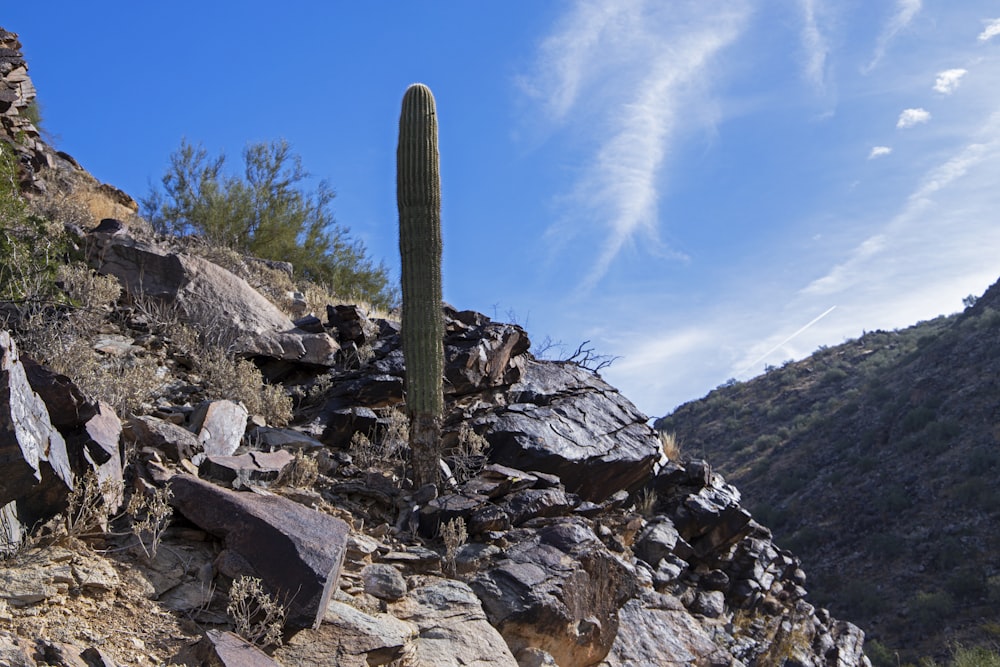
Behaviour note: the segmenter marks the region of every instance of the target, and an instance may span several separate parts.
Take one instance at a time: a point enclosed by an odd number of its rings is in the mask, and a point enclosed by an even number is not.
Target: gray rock
[[[419,634],[413,642],[412,664],[442,667],[516,667],[517,663],[504,639],[488,621],[479,600],[467,584],[453,580],[432,579],[422,586],[415,588],[403,599],[390,605],[389,610],[393,615],[416,626]]]
[[[372,564],[364,567],[361,572],[365,593],[380,599],[390,601],[399,600],[407,594],[407,584],[402,575],[396,568],[386,564]]]
[[[206,456],[199,466],[199,477],[230,483],[236,488],[247,486],[249,481],[271,481],[276,479],[286,467],[294,461],[294,455],[284,450],[280,450],[273,452],[252,451],[236,456]]]
[[[171,461],[178,462],[184,459],[190,459],[201,450],[201,446],[196,436],[185,428],[164,420],[149,416],[138,416],[129,420],[126,429],[140,446],[148,446],[156,448],[165,454]]]
[[[7,331],[0,331],[0,506],[18,499],[18,513],[22,521],[33,523],[56,513],[66,494],[73,486],[73,474],[65,440],[51,422],[44,402],[31,388],[15,344]]]
[[[183,664],[209,665],[213,667],[281,667],[281,665],[265,653],[235,633],[216,630],[208,630],[194,647],[185,650],[173,658],[172,662]]]
[[[640,598],[630,600],[621,608],[619,630],[605,660],[599,663],[601,667],[630,667],[640,665],[676,666],[703,665],[727,665],[734,664],[730,655],[717,645],[705,627],[685,610],[675,598],[653,593],[649,593]]]
[[[417,628],[388,614],[368,614],[343,602],[330,601],[323,622],[318,628],[299,632],[274,652],[274,657],[283,664],[299,667],[374,667],[380,665],[387,665],[403,658],[410,643],[417,635]]]
[[[606,655],[618,631],[619,623],[618,610],[636,591],[635,577],[630,567],[611,553],[581,519],[565,518],[535,530],[519,529],[507,534],[510,545],[473,577],[470,584],[481,600],[490,622],[498,629],[514,653],[531,646],[550,653],[558,664],[586,665],[596,663]]]
[[[247,425],[248,413],[244,405],[228,400],[204,401],[196,407],[190,418],[190,429],[195,433],[203,451],[208,455],[227,456],[232,455],[241,444]]]
[[[645,526],[637,535],[634,546],[634,554],[655,568],[661,560],[674,553],[678,543],[681,539],[679,534],[672,521],[666,517],[658,517]]]
[[[251,570],[242,574],[261,578],[265,587],[282,603],[288,605],[286,623],[291,627],[315,627],[321,622],[343,562],[349,529],[346,523],[329,515],[315,511],[279,496],[229,491],[188,475],[178,475],[171,478],[169,485],[173,493],[172,503],[184,516],[203,529],[223,539],[226,549],[237,553]]]

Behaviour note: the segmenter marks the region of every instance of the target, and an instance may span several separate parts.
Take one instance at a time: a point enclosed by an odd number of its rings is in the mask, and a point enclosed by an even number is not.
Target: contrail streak
[[[745,373],[765,359],[774,352],[782,347],[800,335],[832,312],[838,306],[834,305],[824,312],[812,320],[781,342],[773,347],[760,357],[749,364],[736,375],[741,375]]]

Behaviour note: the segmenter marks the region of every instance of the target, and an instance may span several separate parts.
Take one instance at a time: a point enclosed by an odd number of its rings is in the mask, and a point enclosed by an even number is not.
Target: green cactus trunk
[[[410,423],[410,445],[414,487],[438,483],[441,457],[440,428],[443,406],[442,384],[443,370],[443,334],[441,261],[442,257],[441,205],[437,124],[435,101],[430,90],[422,84],[412,84],[404,95],[399,125],[399,141],[397,151],[397,202],[399,212],[402,302],[402,331],[406,373],[406,400]]]

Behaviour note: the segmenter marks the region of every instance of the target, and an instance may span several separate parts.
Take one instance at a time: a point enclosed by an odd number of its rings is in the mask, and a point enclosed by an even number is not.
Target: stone
[[[206,479],[211,479],[232,484],[237,488],[248,486],[251,481],[261,482],[272,481],[278,478],[283,470],[294,461],[294,455],[284,450],[279,450],[274,452],[251,451],[237,456],[206,456],[199,466],[199,476]]]
[[[725,612],[725,597],[722,591],[700,591],[696,594],[695,599],[690,609],[694,613],[702,615],[711,618],[717,618]]]
[[[311,333],[297,329],[289,318],[245,281],[227,270],[200,257],[178,253],[122,235],[93,230],[89,234],[90,264],[101,273],[117,277],[129,294],[145,296],[176,305],[186,322],[199,330],[231,342],[233,350],[244,356],[262,356],[284,361],[321,366],[334,366],[339,345],[325,333]]]
[[[73,487],[73,474],[65,440],[50,420],[45,404],[31,387],[14,342],[7,331],[0,331],[0,506],[18,499],[18,513],[21,520],[29,524],[55,514],[67,491]],[[24,500],[30,494],[36,499],[31,510],[26,512]]]
[[[743,663],[734,663],[730,655],[716,644],[701,623],[688,613],[675,598],[661,594],[649,593],[640,598],[629,600],[620,611],[619,631],[605,659],[599,663],[600,667],[630,667],[638,665],[649,665],[685,667],[692,665],[730,665]]]
[[[29,384],[46,405],[51,423],[59,429],[68,428],[72,429],[87,421],[97,413],[97,405],[85,397],[69,377],[55,372],[29,358],[24,358],[22,361]]]
[[[550,524],[533,530],[517,529],[506,534],[510,544],[471,578],[470,585],[479,597],[491,624],[498,629],[514,653],[531,646],[546,651],[561,665],[590,665],[602,660],[612,645],[619,628],[618,610],[636,591],[635,575],[627,564],[610,552],[582,519],[567,517],[553,520]]]
[[[281,665],[261,650],[235,633],[216,630],[208,630],[194,647],[186,649],[172,659],[179,664],[196,664],[208,667],[281,667]]]
[[[543,489],[525,489],[514,493],[506,497],[501,504],[502,508],[509,517],[512,525],[518,526],[532,519],[543,517],[565,516],[571,513],[580,503],[579,498],[560,489],[552,488]]]
[[[161,451],[170,460],[176,462],[186,459],[190,459],[201,450],[201,445],[196,436],[188,430],[182,427],[165,420],[149,416],[138,416],[129,420],[125,429],[140,446],[151,446]]]
[[[322,624],[317,629],[298,632],[274,652],[274,657],[283,664],[299,667],[372,667],[390,664],[404,657],[409,644],[417,635],[417,628],[386,613],[369,614],[341,601],[330,601]]]
[[[699,557],[703,558],[712,553],[737,542],[749,533],[751,517],[750,513],[739,505],[738,491],[726,484],[726,488],[706,487],[695,494],[687,496],[679,505],[673,515],[673,520],[681,536],[690,544]]]
[[[274,451],[280,449],[304,450],[321,448],[325,445],[318,440],[296,430],[288,428],[278,428],[262,426],[257,426],[248,433],[247,438],[254,448],[266,451]]]
[[[407,594],[407,584],[402,575],[396,568],[386,564],[372,564],[364,567],[361,572],[365,593],[380,599],[390,601],[399,600]]]
[[[88,667],[117,667],[117,663],[103,651],[95,647],[88,647],[79,655],[86,663]]]
[[[593,502],[600,502],[622,489],[635,490],[649,478],[660,452],[659,440],[647,423],[647,418],[613,388],[591,372],[568,363],[527,361],[521,379],[507,391],[508,404],[474,416],[469,425],[485,436],[491,446],[490,457],[495,462],[556,475],[561,479],[567,490]]]
[[[197,406],[190,419],[190,430],[195,433],[202,450],[208,455],[227,456],[232,455],[241,444],[247,427],[248,413],[244,405],[228,400],[204,401]]]
[[[412,642],[413,652],[410,664],[440,667],[516,667],[517,663],[504,639],[488,621],[480,601],[467,584],[454,580],[431,578],[425,583],[411,590],[405,598],[389,605],[390,614],[417,627],[418,635]]]
[[[679,534],[672,521],[666,517],[659,517],[649,523],[640,531],[636,537],[633,549],[636,556],[655,568],[661,560],[674,553],[678,543],[681,539]]]
[[[283,604],[288,604],[286,624],[292,628],[315,627],[321,622],[339,575],[344,558],[349,527],[341,520],[275,495],[229,491],[188,475],[176,475],[168,482],[173,495],[171,502],[185,517],[203,529],[221,538],[227,551],[234,552],[246,565],[245,575],[259,577],[270,594]]]

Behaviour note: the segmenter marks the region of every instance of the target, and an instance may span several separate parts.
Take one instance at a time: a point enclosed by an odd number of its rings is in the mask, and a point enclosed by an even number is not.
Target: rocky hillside
[[[657,427],[675,433],[686,453],[708,459],[741,488],[756,517],[771,526],[778,542],[803,558],[816,599],[840,614],[859,621],[876,642],[913,661],[920,655],[938,655],[953,643],[991,646],[997,641],[1000,594],[1000,497],[995,480],[1000,464],[1000,282],[959,315],[937,318],[900,331],[873,331],[837,347],[822,349],[801,362],[785,364],[749,382],[723,387],[657,421]]]
[[[445,483],[413,490],[408,478],[403,357],[397,319],[330,297],[296,291],[290,266],[253,260],[190,240],[156,236],[136,217],[130,198],[88,176],[72,158],[47,146],[26,114],[34,95],[16,36],[0,29],[0,156],[17,189],[0,190],[0,217],[4,238],[0,379],[0,664],[20,666],[205,665],[428,665],[865,665],[862,631],[809,603],[800,562],[740,505],[740,493],[702,461],[668,462],[645,416],[597,375],[573,364],[535,360],[525,331],[472,312],[445,308]]]

